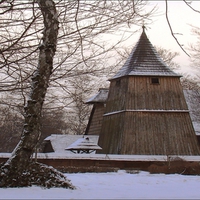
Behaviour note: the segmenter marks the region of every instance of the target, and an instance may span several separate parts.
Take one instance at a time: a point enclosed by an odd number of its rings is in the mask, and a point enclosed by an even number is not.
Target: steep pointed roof
[[[180,77],[181,76],[172,71],[160,57],[151,43],[147,37],[146,33],[145,32],[145,28],[143,25],[143,31],[141,35],[139,40],[134,48],[123,66],[117,73],[114,77],[110,79],[110,80],[118,78],[125,76],[133,75],[134,76],[176,76]]]

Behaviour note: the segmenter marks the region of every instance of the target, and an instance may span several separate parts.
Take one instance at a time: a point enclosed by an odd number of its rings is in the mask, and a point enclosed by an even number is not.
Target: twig
[[[200,11],[195,9],[185,0],[182,1],[190,8],[194,11],[198,13],[200,13]]]
[[[166,16],[166,19],[169,27],[172,35],[174,39],[175,39],[177,43],[183,51],[184,53],[190,57],[190,56],[185,50],[179,42],[177,38],[175,36],[170,23],[168,16],[168,5],[167,1],[169,0],[165,0],[166,4],[166,14],[165,12]]]

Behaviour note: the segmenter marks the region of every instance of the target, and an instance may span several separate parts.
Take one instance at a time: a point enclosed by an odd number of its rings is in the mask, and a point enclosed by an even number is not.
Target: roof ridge
[[[122,67],[116,74],[113,78],[110,79],[110,80],[118,78],[129,75],[142,76],[149,76],[147,75],[156,76],[176,76],[180,77],[181,76],[177,74],[171,70],[167,64],[163,61],[158,53],[149,40],[145,32],[144,28],[143,27],[143,31],[138,41],[135,46],[132,50],[129,56]]]

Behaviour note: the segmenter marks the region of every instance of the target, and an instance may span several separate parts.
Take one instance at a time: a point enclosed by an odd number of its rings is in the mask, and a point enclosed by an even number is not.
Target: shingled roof
[[[147,37],[145,32],[145,28],[143,25],[143,31],[141,35],[139,40],[136,45],[133,49],[130,55],[123,66],[117,73],[114,77],[110,79],[110,80],[119,78],[125,76],[131,76],[129,75],[136,76],[176,76],[180,77],[181,76],[172,71],[160,57],[151,43]]]
[[[109,90],[108,88],[100,88],[97,94],[96,94],[89,99],[84,103],[88,104],[101,103],[105,103],[107,99]]]

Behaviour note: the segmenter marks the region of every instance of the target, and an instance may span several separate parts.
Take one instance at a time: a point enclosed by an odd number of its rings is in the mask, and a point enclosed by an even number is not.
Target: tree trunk
[[[11,165],[14,165],[19,169],[25,167],[29,161],[31,156],[38,141],[40,137],[41,132],[40,128],[41,112],[44,100],[47,90],[50,76],[52,72],[53,64],[53,59],[56,49],[58,30],[58,26],[59,22],[58,22],[56,9],[54,4],[52,0],[47,0],[45,1],[41,0],[37,0],[38,4],[42,12],[44,20],[44,29],[43,42],[39,48],[39,58],[37,70],[34,74],[32,78],[32,84],[31,93],[29,99],[25,108],[25,120],[24,129],[22,134],[21,139],[14,151],[12,157],[6,162]]]
[[[55,4],[53,0],[36,0],[42,13],[44,21],[44,26],[43,39],[42,43],[39,47],[39,58],[38,65],[37,69],[32,78],[32,86],[30,96],[25,107],[25,122],[23,132],[20,141],[13,152],[12,155],[5,164],[1,167],[1,171],[0,182],[0,187],[17,186],[24,186],[31,184],[24,180],[19,179],[24,176],[23,175],[27,169],[32,170],[33,166],[32,162],[31,157],[38,142],[41,134],[40,122],[41,118],[41,113],[43,104],[47,90],[51,73],[53,68],[53,58],[55,54],[56,49],[59,24]],[[41,170],[37,163],[37,170]],[[51,170],[50,174],[56,171],[55,170]]]

